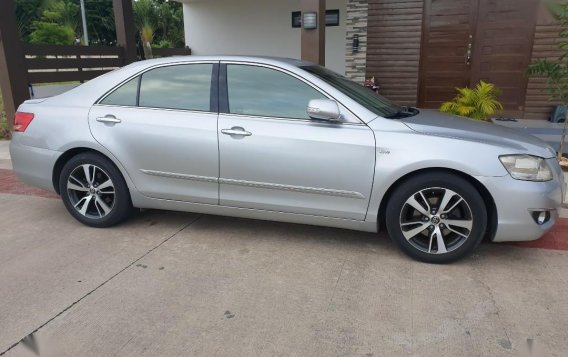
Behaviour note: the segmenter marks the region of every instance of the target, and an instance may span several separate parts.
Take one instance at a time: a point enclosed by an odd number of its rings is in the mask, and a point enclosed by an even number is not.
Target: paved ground
[[[4,140],[0,140],[0,169],[10,169],[12,168],[10,158],[8,147],[9,145],[9,141]]]
[[[17,183],[9,170],[0,171],[0,356],[34,356],[28,346],[38,346],[41,356],[164,356],[187,355],[226,356],[520,356],[566,356],[568,342],[568,221],[564,221],[544,240],[555,243],[542,250],[542,244],[525,245],[483,244],[474,255],[453,265],[439,266],[417,263],[397,252],[386,236],[344,230],[171,212],[146,211],[121,226],[110,229],[91,229],[73,221],[57,198]]]

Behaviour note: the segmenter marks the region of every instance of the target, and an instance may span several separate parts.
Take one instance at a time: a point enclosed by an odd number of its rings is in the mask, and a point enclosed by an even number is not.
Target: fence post
[[[115,22],[117,41],[118,46],[123,47],[123,53],[124,55],[123,60],[125,65],[133,62],[137,60],[137,56],[135,32],[132,4],[132,0],[113,0],[113,7]]]
[[[18,106],[25,100],[29,98],[28,79],[26,62],[18,30],[15,9],[14,0],[0,0],[0,84],[9,128],[11,129],[13,125],[13,118]]]

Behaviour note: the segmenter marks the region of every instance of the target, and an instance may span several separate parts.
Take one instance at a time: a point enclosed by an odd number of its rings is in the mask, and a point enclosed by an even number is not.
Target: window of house
[[[326,97],[318,91],[302,81],[292,76],[270,68],[246,65],[228,65],[227,72],[229,113],[259,116],[304,119],[309,119],[306,110],[308,104],[311,99],[321,99]]]
[[[338,9],[334,9],[332,10],[326,10],[325,21],[327,27],[340,26],[340,13]],[[302,11],[293,11],[292,14],[292,28],[302,28]]]
[[[212,64],[188,64],[184,65],[175,65],[157,68],[144,73],[141,80],[139,99],[139,106],[144,107],[175,109],[199,111],[210,111],[210,92],[211,88]]]
[[[137,106],[137,97],[138,83],[139,77],[135,77],[122,85],[116,89],[110,94],[106,97],[99,103],[109,105],[132,106]]]

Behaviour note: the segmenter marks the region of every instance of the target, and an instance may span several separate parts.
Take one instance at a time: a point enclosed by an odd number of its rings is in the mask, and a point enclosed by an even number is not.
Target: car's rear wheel
[[[59,183],[61,197],[68,211],[81,223],[94,227],[109,227],[126,219],[132,211],[132,206],[127,186],[119,170],[105,157],[95,153],[89,152],[79,154],[70,159],[64,166],[61,172]]]
[[[479,193],[471,183],[459,176],[447,173],[429,173],[415,176],[405,181],[395,189],[387,205],[386,218],[386,226],[392,240],[408,255],[418,260],[430,263],[447,263],[460,259],[472,252],[482,240],[487,226],[487,214],[484,202]]]

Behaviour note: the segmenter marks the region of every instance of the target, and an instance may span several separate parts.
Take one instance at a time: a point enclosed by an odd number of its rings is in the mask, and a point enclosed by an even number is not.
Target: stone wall
[[[365,80],[366,68],[367,40],[368,0],[346,0],[346,76],[349,78],[362,84]],[[359,35],[359,52],[353,52],[353,38],[355,34]]]

